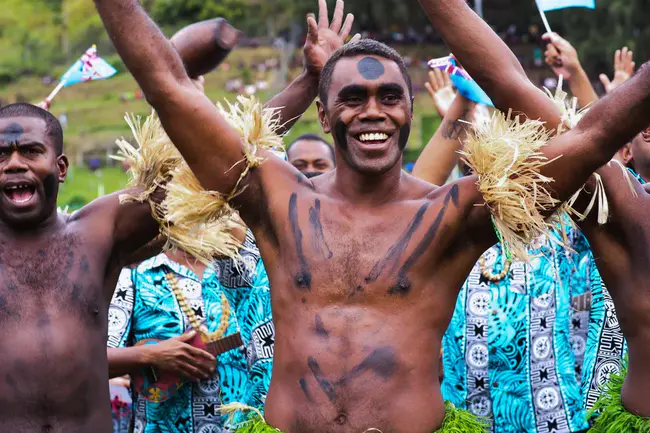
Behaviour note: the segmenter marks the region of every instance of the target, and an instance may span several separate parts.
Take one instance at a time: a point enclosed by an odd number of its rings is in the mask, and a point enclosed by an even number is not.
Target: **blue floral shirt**
[[[133,395],[134,429],[135,433],[211,433],[225,430],[226,419],[222,419],[218,409],[221,405],[236,402],[263,409],[271,375],[275,333],[272,320],[268,277],[250,231],[243,249],[244,265],[239,267],[230,259],[215,260],[213,266],[206,269],[202,281],[190,270],[161,254],[140,264],[136,269],[123,270],[109,310],[109,347],[127,347],[145,339],[165,340],[189,331],[191,327],[165,277],[170,270],[175,274],[187,301],[210,332],[214,332],[219,326],[222,314],[222,293],[227,298],[231,310],[225,336],[240,332],[245,346],[219,355],[216,372],[211,379],[183,385],[169,400],[158,403],[147,400],[140,394]]]
[[[563,274],[570,273],[562,249],[545,239],[530,252],[537,256],[528,264],[513,262],[506,277],[496,282],[490,281],[485,274],[498,275],[504,268],[504,257],[498,244],[485,253],[485,270],[480,262],[475,265],[461,290],[450,326],[443,339],[444,380],[442,386],[443,397],[476,415],[488,418],[491,432],[508,433],[562,433],[577,432],[587,428],[578,379],[575,372],[575,360],[570,346],[571,300],[569,285],[564,283]]]

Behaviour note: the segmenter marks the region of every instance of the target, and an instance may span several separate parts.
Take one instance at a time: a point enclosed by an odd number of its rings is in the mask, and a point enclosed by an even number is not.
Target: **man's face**
[[[408,141],[412,118],[412,105],[406,82],[395,62],[376,56],[359,56],[351,58],[343,58],[336,64],[328,94],[327,108],[319,103],[319,117],[325,133],[331,132],[337,147],[344,162],[354,170],[366,174],[382,174],[390,170],[401,160],[402,152]]]
[[[317,175],[323,174],[333,170],[335,166],[332,156],[332,151],[328,145],[318,140],[308,139],[302,139],[292,145],[287,155],[290,163],[308,177],[313,177]]]
[[[56,211],[56,205],[59,183],[64,181],[67,172],[68,162],[64,155],[57,156],[54,145],[46,133],[46,124],[44,120],[32,117],[0,118],[0,220],[11,227],[28,228],[39,224]]]

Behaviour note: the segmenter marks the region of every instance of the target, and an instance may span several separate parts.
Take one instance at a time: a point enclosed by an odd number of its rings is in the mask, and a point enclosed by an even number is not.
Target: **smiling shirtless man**
[[[270,276],[276,336],[274,370],[265,410],[266,422],[287,433],[360,432],[373,428],[386,432],[428,433],[447,426],[438,378],[440,341],[451,317],[460,286],[481,254],[496,241],[488,213],[472,177],[438,189],[401,171],[402,152],[409,137],[413,107],[410,81],[402,60],[390,47],[368,39],[344,46],[332,56],[320,75],[319,116],[325,132],[332,132],[336,146],[337,169],[310,181],[285,162],[267,152],[268,160],[245,177],[246,188],[234,201],[246,223],[253,230]],[[94,0],[119,53],[159,115],[165,129],[205,188],[229,194],[241,174],[243,153],[240,138],[209,101],[193,87],[173,49],[136,0]],[[611,158],[621,145],[646,126],[650,99],[650,72],[645,71],[616,93],[595,105],[579,127],[555,140],[545,151],[550,158],[560,154],[582,161],[583,168],[568,170],[563,157],[545,168],[544,174],[556,177],[555,190],[561,200],[573,194],[594,170]],[[309,38],[316,39],[316,19],[309,17]]]
[[[626,379],[618,378],[603,397],[600,406],[602,413],[591,431],[613,433],[639,432],[650,427],[650,401],[648,391],[650,387],[650,314],[649,294],[650,258],[648,246],[650,242],[650,224],[647,216],[650,209],[650,185],[643,185],[615,163],[604,165],[596,172],[601,176],[608,199],[609,217],[607,224],[599,225],[594,211],[580,226],[589,241],[599,272],[614,301],[620,325],[629,347],[629,365]],[[534,118],[544,118],[549,129],[554,129],[561,120],[556,106],[527,79],[516,57],[497,35],[461,0],[419,0],[433,24],[459,60],[501,110],[511,109]],[[642,167],[650,162],[650,128],[634,136],[632,147]],[[604,359],[598,359],[589,367],[606,379],[611,365]],[[586,161],[566,155],[566,171],[582,170]],[[646,126],[650,125],[648,112],[620,108],[625,116],[646,116]],[[615,98],[623,104],[631,97],[632,86],[624,86],[625,90]],[[590,404],[601,391],[589,383],[587,399]],[[649,64],[645,64],[637,74],[636,79],[649,75]],[[585,209],[591,197],[585,194],[578,210]],[[601,122],[617,121],[604,117]],[[594,191],[593,184],[587,190]],[[464,30],[472,28],[471,34]]]

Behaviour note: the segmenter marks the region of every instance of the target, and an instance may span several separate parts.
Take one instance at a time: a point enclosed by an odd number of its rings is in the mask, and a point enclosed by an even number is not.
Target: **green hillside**
[[[75,207],[96,198],[101,184],[107,194],[121,188],[126,184],[126,176],[120,168],[106,158],[112,151],[115,140],[121,137],[129,139],[130,131],[124,120],[124,113],[149,114],[150,109],[145,100],[121,101],[121,94],[138,92],[138,86],[128,73],[121,73],[110,79],[80,84],[63,89],[56,98],[52,107],[52,113],[60,117],[64,112],[67,116],[68,124],[65,130],[65,150],[73,165],[68,180],[62,188],[59,202],[61,206]],[[411,160],[437,127],[438,119],[431,116],[433,105],[427,92],[417,94],[413,130],[408,155]],[[0,89],[0,99],[5,103],[21,100],[35,102],[42,100],[55,85],[44,85],[39,77],[27,77]],[[206,77],[206,93],[213,101],[234,100],[237,95],[223,90],[227,79],[244,75],[237,67],[227,71],[216,71]],[[289,142],[300,134],[309,133],[323,134],[317,119],[317,108],[313,105],[287,135],[285,142]],[[238,49],[229,60],[230,64],[237,65],[242,62],[249,66],[276,54],[271,48]],[[111,165],[101,170],[101,178],[84,167],[89,157],[97,157]],[[266,80],[272,83],[274,77],[269,73],[251,72],[251,81]],[[414,82],[421,84],[425,76],[423,71],[414,71]],[[272,95],[271,90],[256,95],[263,100],[268,100]],[[119,60],[109,59],[119,67]]]

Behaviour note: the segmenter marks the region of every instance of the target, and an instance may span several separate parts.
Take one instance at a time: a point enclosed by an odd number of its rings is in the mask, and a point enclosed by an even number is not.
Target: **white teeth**
[[[388,139],[388,135],[384,133],[364,133],[359,136],[360,141],[364,142],[371,141],[384,141]]]

